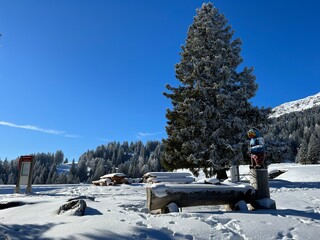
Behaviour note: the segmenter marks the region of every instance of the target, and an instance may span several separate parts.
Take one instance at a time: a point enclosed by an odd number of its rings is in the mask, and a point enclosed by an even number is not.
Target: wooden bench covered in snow
[[[223,185],[201,184],[154,184],[151,186],[146,188],[147,194],[147,206],[150,212],[157,210],[161,213],[171,212],[168,209],[170,205],[174,204],[177,208],[210,205],[229,205],[230,209],[234,209],[235,204],[240,201],[251,202],[255,197],[255,190],[252,186],[245,184]]]
[[[195,179],[194,178],[191,173],[185,172],[147,172],[143,177],[143,182],[148,183],[189,183],[194,182]]]
[[[132,182],[125,174],[121,173],[111,173],[113,174],[108,174],[101,176],[99,180],[92,181],[92,185],[93,184],[97,186],[105,186],[119,184],[129,184]]]

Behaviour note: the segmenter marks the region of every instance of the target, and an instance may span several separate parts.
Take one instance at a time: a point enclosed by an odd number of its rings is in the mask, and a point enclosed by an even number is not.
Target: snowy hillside
[[[72,163],[65,163],[67,164],[62,164],[57,166],[57,173],[60,174],[64,172],[67,173],[69,172],[72,165]],[[77,166],[77,162],[76,165],[74,166]]]
[[[312,96],[311,96],[298,100],[282,104],[272,109],[273,113],[270,116],[271,118],[278,117],[284,114],[293,112],[297,111],[301,111],[307,109],[320,105],[320,93],[317,94]]]
[[[33,185],[33,194],[29,195],[19,194],[13,194],[14,185],[0,185],[0,203],[6,202],[19,201],[25,205],[0,210],[0,239],[111,239],[115,240],[134,239],[218,239],[253,239],[299,239],[314,240],[319,239],[320,231],[320,165],[274,164],[269,166],[269,171],[280,170],[287,170],[287,172],[270,181],[270,197],[276,201],[277,209],[273,210],[240,211],[228,212],[224,211],[221,206],[210,206],[183,208],[182,212],[159,215],[150,214],[146,206],[146,184],[140,184],[109,186],[96,186],[84,184],[76,185]],[[58,215],[57,212],[60,206],[70,198],[81,195],[94,197],[95,199],[86,199],[87,207],[84,216]],[[241,166],[240,171],[244,182],[248,178],[248,166]]]

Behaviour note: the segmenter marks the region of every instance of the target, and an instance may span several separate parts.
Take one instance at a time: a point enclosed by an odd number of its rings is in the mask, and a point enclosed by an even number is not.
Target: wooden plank
[[[180,178],[185,177],[192,177],[192,174],[187,172],[149,172],[144,175],[146,177],[155,177],[162,178],[160,177],[167,178],[171,178],[169,177],[177,178],[182,177]]]
[[[151,177],[153,178],[148,178],[146,181],[149,183],[162,183],[166,182],[177,183],[189,183],[194,182],[194,178],[189,177],[179,178],[165,178]]]

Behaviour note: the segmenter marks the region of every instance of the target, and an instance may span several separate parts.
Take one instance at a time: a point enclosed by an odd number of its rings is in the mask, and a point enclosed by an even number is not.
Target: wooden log
[[[181,177],[191,177],[192,175],[191,173],[187,172],[149,172],[145,174],[144,173],[144,177],[161,177],[168,178],[172,177],[176,178]]]
[[[97,186],[107,186],[109,181],[110,183],[111,181],[112,180],[105,179],[102,179],[98,180],[92,181],[92,185],[93,184]]]
[[[150,212],[151,211],[160,209],[164,210],[168,204],[175,203],[179,208],[186,207],[196,206],[211,205],[222,205],[229,204],[233,205],[242,200],[247,202],[251,202],[254,198],[254,188],[250,186],[245,186],[241,185],[237,186],[212,185],[204,184],[159,184],[154,186],[148,187],[146,188],[147,194],[147,206]]]

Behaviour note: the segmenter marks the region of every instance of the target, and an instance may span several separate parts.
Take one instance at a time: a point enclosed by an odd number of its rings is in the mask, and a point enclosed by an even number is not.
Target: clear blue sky
[[[188,0],[67,0],[26,1],[0,0],[0,85],[1,89],[0,112],[0,159],[14,159],[20,155],[61,150],[70,161],[74,158],[76,162],[81,154],[109,141],[160,140],[166,136],[165,129],[166,122],[165,111],[172,105],[162,94],[165,90],[165,84],[176,85],[174,66],[180,59],[179,53],[187,35],[188,26],[192,23],[196,8],[200,7],[204,1]],[[235,36],[242,39],[242,55],[245,66],[253,66],[259,88],[256,96],[252,101],[254,105],[270,107],[318,93],[320,89],[320,1],[274,0],[263,1],[249,0],[240,1],[230,0],[218,0],[213,3],[226,17],[235,32]]]

